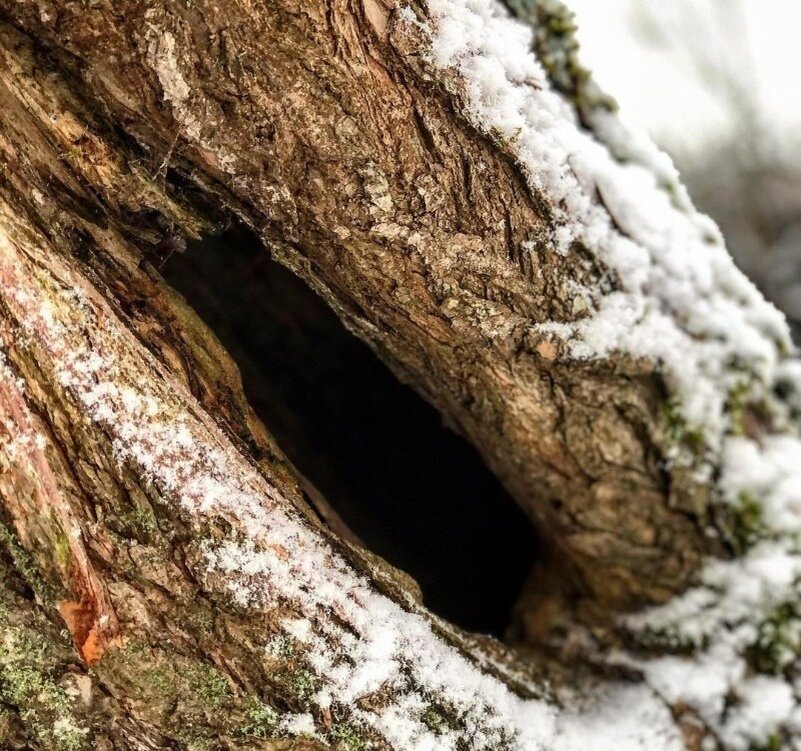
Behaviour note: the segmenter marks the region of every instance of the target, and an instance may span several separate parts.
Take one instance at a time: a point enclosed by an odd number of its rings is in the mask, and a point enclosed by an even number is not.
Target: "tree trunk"
[[[326,748],[347,749],[795,748],[801,717],[796,701],[797,595],[797,373],[783,321],[734,270],[711,224],[696,215],[665,158],[627,133],[577,62],[567,14],[553,2],[509,3],[537,31],[533,40],[494,0],[212,2],[0,0],[0,160],[0,365],[0,483],[3,590],[0,737],[10,749]],[[414,581],[357,544],[326,503],[294,469],[246,401],[236,365],[206,326],[156,270],[166,258],[235,217],[251,226],[272,256],[303,278],[374,351],[472,443],[536,526],[546,549],[518,606],[513,648],[460,630],[425,610]]]

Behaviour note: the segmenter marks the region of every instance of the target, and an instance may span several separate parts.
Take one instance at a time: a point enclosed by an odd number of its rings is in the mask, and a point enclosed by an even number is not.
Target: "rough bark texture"
[[[588,260],[535,251],[548,246],[548,215],[498,144],[477,136],[452,109],[457,102],[430,79],[416,53],[419,41],[395,29],[393,4],[360,3],[239,5],[104,5],[52,7],[13,2],[6,13],[49,48],[59,63],[87,84],[82,93],[142,150],[143,168],[158,179],[169,169],[198,184],[251,222],[278,258],[302,275],[404,378],[412,383],[481,449],[487,461],[545,532],[554,554],[570,563],[578,585],[606,604],[625,605],[644,600],[662,600],[681,587],[698,562],[705,503],[697,488],[659,471],[664,432],[663,393],[650,365],[622,362],[562,365],[552,344],[533,332],[535,322],[572,320],[583,314],[570,291],[572,282],[598,284],[604,272]]]
[[[607,283],[590,255],[529,252],[550,246],[547,204],[531,191],[501,143],[479,136],[459,114],[458,80],[444,83],[431,77],[412,26],[398,26],[396,4],[387,0],[252,3],[2,0],[0,36],[0,326],[7,376],[0,385],[3,608],[3,703],[0,736],[8,748],[295,748],[389,746],[386,740],[352,726],[349,707],[332,705],[316,739],[280,737],[274,711],[303,713],[315,688],[312,674],[277,625],[297,606],[282,599],[255,614],[239,607],[203,567],[197,523],[142,466],[120,456],[112,428],[88,420],[62,372],[69,351],[86,348],[117,364],[109,377],[118,388],[149,389],[175,415],[187,416],[205,446],[225,445],[243,476],[254,467],[270,489],[262,503],[283,509],[369,580],[371,587],[432,622],[437,634],[525,696],[545,663],[512,680],[503,647],[465,636],[425,614],[405,576],[333,535],[310,511],[296,475],[245,402],[235,367],[209,331],[162,280],[153,265],[180,248],[183,236],[207,233],[230,212],[250,223],[275,257],[305,279],[396,372],[439,408],[451,425],[472,441],[538,527],[549,550],[523,618],[530,642],[546,642],[568,606],[604,640],[610,612],[668,598],[685,585],[709,546],[702,533],[708,521],[707,491],[677,471],[668,476],[661,463],[671,439],[663,386],[651,365],[624,359],[565,364],[553,342],[536,334],[536,322],[573,320],[583,314],[570,285]],[[212,515],[200,525],[205,538],[224,540],[237,521]],[[558,683],[575,682],[583,664],[549,667]],[[452,721],[433,697],[431,726]],[[62,346],[45,329],[53,319],[64,329]],[[378,694],[363,699],[370,712],[387,700]],[[272,552],[301,558],[302,548]]]

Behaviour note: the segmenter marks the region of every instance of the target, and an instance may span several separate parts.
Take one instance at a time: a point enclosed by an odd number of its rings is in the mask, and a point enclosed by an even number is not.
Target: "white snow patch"
[[[280,724],[280,730],[291,735],[302,736],[309,736],[314,737],[316,734],[316,728],[313,716],[309,713],[300,713],[296,714],[289,714],[282,717]]]
[[[585,751],[589,749],[630,750],[646,751],[685,748],[684,744],[667,707],[655,701],[642,687],[613,684],[599,687],[590,700],[577,697],[571,700],[571,707],[559,717],[553,748],[563,751]]]
[[[722,740],[728,748],[745,750],[763,743],[778,728],[789,720],[795,708],[796,703],[791,685],[781,679],[758,675],[738,684],[736,697],[738,702],[720,731]]]
[[[313,638],[313,630],[310,621],[306,619],[291,620],[287,619],[282,624],[283,629],[301,643],[309,643]]]

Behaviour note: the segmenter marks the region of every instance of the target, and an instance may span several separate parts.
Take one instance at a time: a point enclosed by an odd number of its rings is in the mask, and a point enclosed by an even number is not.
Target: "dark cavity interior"
[[[438,614],[470,630],[501,635],[509,622],[510,612],[539,547],[530,524],[469,444],[444,426],[440,414],[410,388],[400,383],[366,345],[347,331],[327,305],[298,278],[271,259],[257,237],[240,225],[189,245],[185,253],[174,253],[161,270],[216,334],[240,367],[247,398],[294,465],[308,478],[367,547],[416,579],[422,588],[426,605]]]

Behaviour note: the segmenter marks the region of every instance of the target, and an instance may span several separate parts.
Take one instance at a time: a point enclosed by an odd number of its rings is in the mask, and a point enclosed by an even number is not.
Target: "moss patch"
[[[276,679],[282,688],[284,688],[289,697],[294,700],[301,709],[306,710],[310,709],[312,697],[320,690],[322,685],[321,681],[315,674],[308,670],[303,668],[294,670],[281,672],[276,675]]]
[[[312,708],[312,698],[321,686],[320,679],[305,668],[272,673],[268,678],[271,684],[269,693],[277,695],[280,708],[269,703],[259,695],[242,691],[233,686],[224,673],[204,660],[169,649],[162,649],[143,642],[133,642],[124,648],[110,652],[96,668],[106,684],[122,695],[134,698],[136,714],[168,734],[180,747],[196,751],[210,751],[221,747],[264,748],[264,742],[288,740],[291,736],[281,729],[281,710],[294,711],[298,706],[307,711]],[[356,732],[348,734],[343,727],[341,735],[332,737],[343,751],[360,751]]]
[[[743,490],[739,495],[737,503],[731,508],[731,532],[737,552],[742,553],[758,541],[763,529],[763,509],[761,504],[754,494]]]
[[[35,741],[44,747],[58,751],[81,751],[89,746],[89,733],[66,690],[57,682],[53,656],[50,652],[47,641],[37,634],[5,622],[0,627],[0,696],[5,704],[15,707],[25,728]]]
[[[0,544],[5,548],[12,560],[16,571],[22,576],[26,583],[42,602],[55,602],[55,590],[46,583],[42,577],[39,569],[27,551],[23,548],[14,532],[0,521]]]
[[[770,674],[780,674],[795,662],[801,652],[801,605],[794,603],[786,603],[777,609],[773,616],[760,624],[757,639],[747,650],[746,655],[749,662],[758,672]]]
[[[337,751],[362,751],[368,747],[368,743],[357,729],[352,725],[346,722],[339,722],[334,724],[329,732],[329,736],[334,746]]]
[[[593,80],[589,70],[579,62],[579,45],[576,35],[577,29],[573,13],[559,0],[504,0],[513,14],[530,23],[534,31],[534,48],[538,58],[545,69],[555,89],[568,97],[583,115],[595,109],[617,110],[617,104],[613,98],[603,93]]]
[[[703,433],[699,428],[689,425],[682,412],[680,404],[677,399],[669,399],[662,403],[662,414],[664,421],[666,436],[669,443],[687,451],[695,458],[703,450],[705,443]]]
[[[239,729],[239,734],[246,737],[251,737],[264,739],[274,737],[278,726],[279,716],[274,709],[256,697],[248,696],[244,701],[244,719]]]

